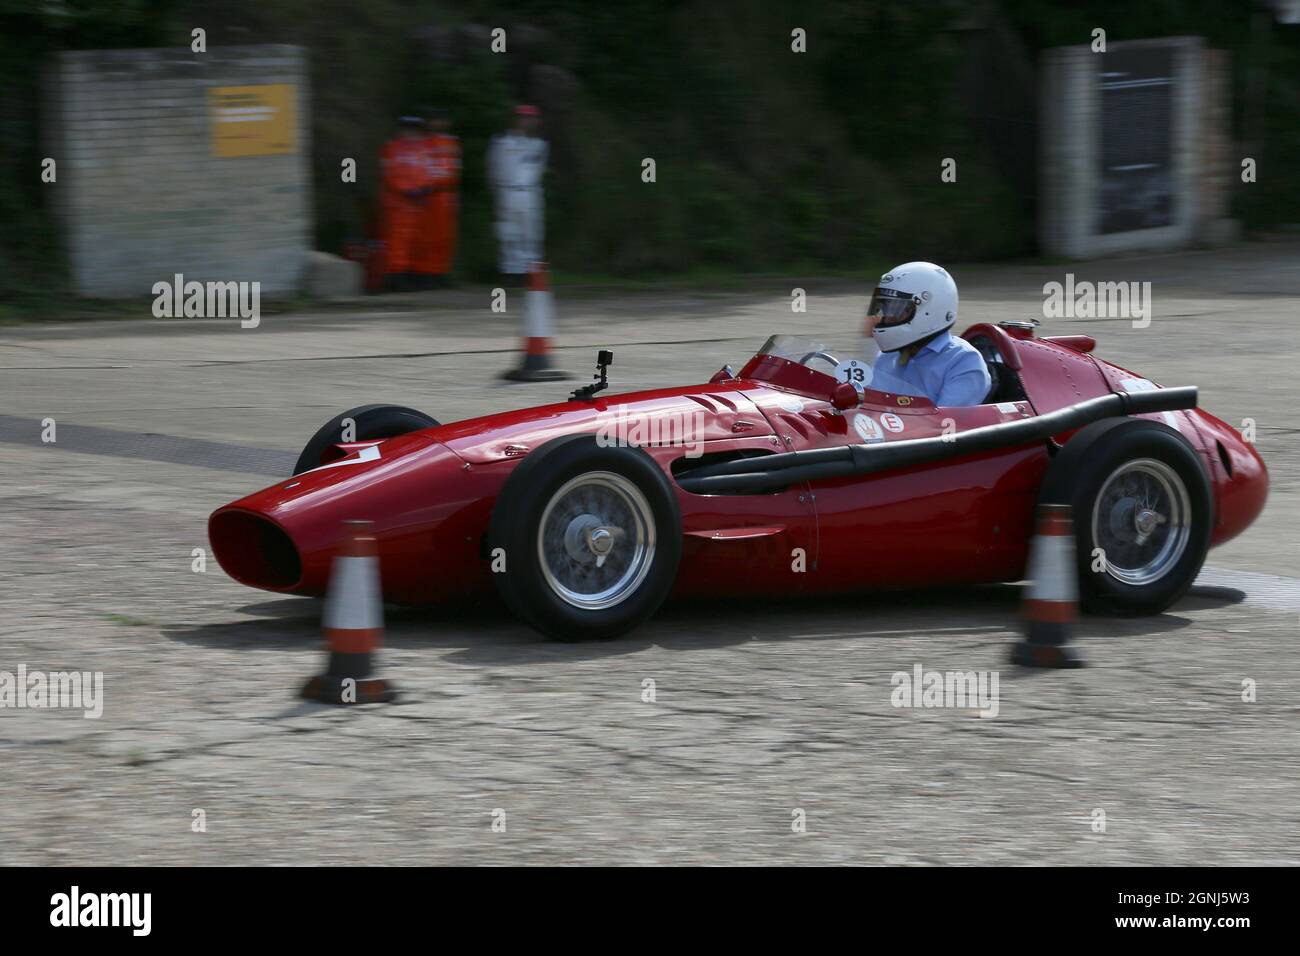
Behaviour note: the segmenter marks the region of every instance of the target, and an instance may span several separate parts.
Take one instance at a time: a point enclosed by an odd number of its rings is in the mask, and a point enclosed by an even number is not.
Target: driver
[[[949,332],[956,319],[958,296],[956,284],[948,272],[933,263],[916,261],[902,264],[883,275],[873,293],[867,310],[866,333],[882,351],[872,365],[872,387],[878,390],[927,397],[937,406],[966,406],[980,404],[989,392],[991,379],[982,356],[974,346]]]

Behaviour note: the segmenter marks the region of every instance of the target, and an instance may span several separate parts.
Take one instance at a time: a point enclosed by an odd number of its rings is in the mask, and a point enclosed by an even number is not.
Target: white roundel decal
[[[881,415],[881,424],[889,431],[895,433],[901,433],[904,429],[904,422],[900,417],[892,413],[885,413]]]
[[[867,442],[883,441],[883,434],[874,420],[869,415],[859,414],[854,417],[854,427],[860,437]]]
[[[872,380],[873,371],[871,365],[855,358],[838,364],[835,374],[839,381],[866,387]]]
[[[778,400],[779,407],[788,412],[795,413],[801,413],[804,409],[804,404],[802,400],[796,397],[790,396],[784,396]]]

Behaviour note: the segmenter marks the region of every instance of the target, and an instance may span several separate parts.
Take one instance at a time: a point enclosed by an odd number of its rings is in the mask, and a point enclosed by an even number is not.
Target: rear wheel
[[[610,638],[634,628],[657,609],[673,584],[680,556],[681,527],[675,494],[661,468],[641,449],[600,447],[593,435],[558,438],[536,450],[516,468],[503,487],[493,511],[489,533],[490,549],[504,549],[505,569],[493,575],[504,602],[523,620],[552,638],[571,641]]]
[[[1095,423],[1070,439],[1055,461],[1044,489],[1044,500],[1061,500],[1072,505],[1077,549],[1081,600],[1087,609],[1141,614],[1160,613],[1182,597],[1192,584],[1205,559],[1212,531],[1213,511],[1210,483],[1197,453],[1179,433],[1160,423],[1144,419],[1126,419]]]
[[[327,450],[337,443],[348,441],[371,441],[388,438],[439,425],[438,421],[423,413],[406,407],[378,404],[372,404],[351,409],[333,418],[319,429],[306,444],[293,470],[294,475],[319,467]]]

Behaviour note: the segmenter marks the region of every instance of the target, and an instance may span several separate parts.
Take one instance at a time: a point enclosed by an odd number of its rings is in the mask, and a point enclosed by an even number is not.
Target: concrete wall
[[[1232,197],[1241,184],[1241,159],[1232,136],[1231,109],[1231,55],[1224,50],[1206,50],[1206,93],[1204,111],[1205,132],[1200,180],[1201,194],[1199,236],[1210,243],[1240,239],[1241,223],[1230,218]]]
[[[167,49],[65,52],[46,71],[45,125],[48,154],[59,164],[52,202],[64,233],[74,287],[82,295],[151,298],[152,284],[182,272],[187,281],[261,281],[263,295],[285,294],[297,289],[311,244],[307,57],[299,46],[266,45],[209,49],[206,53]],[[215,156],[210,88],[291,84],[294,88],[291,151],[273,155]]]
[[[1040,135],[1039,240],[1043,253],[1070,258],[1087,258],[1135,252],[1173,249],[1212,239],[1226,211],[1224,178],[1230,138],[1226,57],[1207,50],[1199,36],[1109,43],[1108,52],[1168,48],[1173,55],[1171,116],[1173,209],[1171,225],[1104,234],[1099,225],[1101,204],[1101,77],[1107,53],[1095,53],[1086,45],[1052,49],[1044,52],[1041,72]]]

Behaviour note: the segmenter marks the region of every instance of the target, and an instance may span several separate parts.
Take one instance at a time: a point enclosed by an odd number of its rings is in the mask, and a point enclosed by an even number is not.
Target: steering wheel
[[[816,358],[820,359],[836,367],[841,363],[836,357],[825,351],[815,350],[807,353],[800,359],[798,364],[804,365],[810,360]]]

